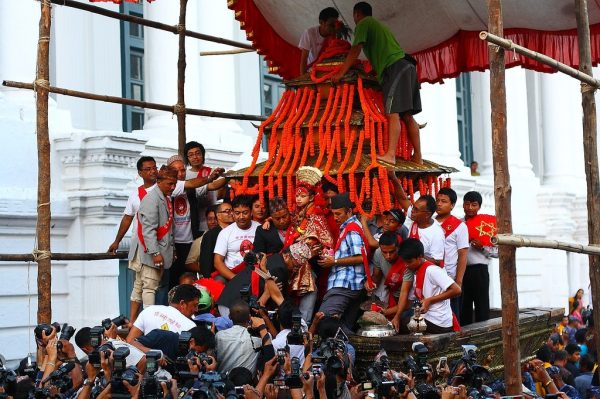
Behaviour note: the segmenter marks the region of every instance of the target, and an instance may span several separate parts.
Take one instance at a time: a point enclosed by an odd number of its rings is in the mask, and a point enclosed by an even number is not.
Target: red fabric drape
[[[421,82],[433,83],[442,81],[442,79],[455,77],[462,72],[475,71],[482,71],[488,68],[488,44],[479,38],[479,31],[459,31],[452,37],[437,45],[413,54],[418,61],[418,77]],[[294,45],[287,42],[273,29],[252,0],[231,0],[228,7],[235,11],[235,17],[240,23],[255,48],[269,61],[269,65],[279,68],[273,71],[286,79],[297,77],[299,69],[300,50]],[[575,68],[578,67],[577,29],[558,31],[543,31],[519,28],[505,29],[505,37],[520,45],[546,55]],[[551,68],[512,52],[506,52],[507,67],[519,66],[541,72],[556,72]],[[590,25],[592,60],[595,66],[600,60],[600,24]]]
[[[123,1],[133,3],[137,3],[140,1],[138,0],[88,0],[93,3],[98,2],[111,2],[117,4],[122,4]],[[149,2],[155,1],[153,0],[146,0]]]
[[[276,68],[271,71],[276,73],[287,79],[293,78],[299,74],[299,68],[301,51],[297,47],[286,42],[271,26],[255,4],[253,0],[236,0],[228,2],[228,7],[234,11],[236,20],[240,21],[240,26],[247,32],[247,38],[252,44],[259,54],[263,55],[271,67]]]

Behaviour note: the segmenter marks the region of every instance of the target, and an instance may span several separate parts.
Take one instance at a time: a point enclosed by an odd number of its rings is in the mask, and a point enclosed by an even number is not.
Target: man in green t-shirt
[[[401,128],[400,117],[405,123],[408,130],[408,136],[414,149],[412,160],[419,164],[423,164],[420,145],[419,126],[412,115],[421,112],[420,88],[417,78],[415,65],[405,57],[405,52],[400,46],[388,27],[372,17],[372,8],[367,2],[360,2],[355,4],[353,11],[353,16],[356,26],[353,44],[340,71],[332,80],[336,82],[340,81],[359,56],[362,50],[373,66],[383,90],[386,114],[388,119],[389,133],[389,144],[386,154],[377,158],[388,163],[395,164],[396,160],[395,156]]]

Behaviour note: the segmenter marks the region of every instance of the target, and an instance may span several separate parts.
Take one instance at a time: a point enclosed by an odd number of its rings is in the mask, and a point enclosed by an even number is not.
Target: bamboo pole
[[[72,0],[50,0],[50,2],[58,5],[65,6],[112,18],[134,23],[153,28],[170,32],[175,34],[179,34],[177,27],[131,15],[119,13],[96,6]],[[185,30],[185,35],[194,38],[201,40],[228,45],[234,47],[252,50],[254,50],[252,46],[248,44],[227,39],[188,30]]]
[[[92,261],[99,260],[122,259],[126,259],[129,253],[121,251],[122,252],[110,253],[51,253],[50,259],[58,261]],[[35,254],[0,254],[0,262],[4,261],[7,262],[14,262],[19,261],[30,262],[35,261]]]
[[[522,55],[554,68],[558,71],[564,73],[593,87],[600,87],[600,80],[594,78],[552,58],[516,44],[510,40],[497,36],[488,32],[483,31],[479,33],[480,39],[484,40],[508,50],[514,51]]]
[[[50,148],[48,118],[49,54],[51,25],[51,4],[45,0],[40,3],[41,9],[37,57],[37,69],[35,87],[31,87],[36,91],[36,129],[38,160],[37,220],[36,229],[38,274],[37,278],[38,304],[37,319],[38,323],[50,323],[52,314],[51,303],[51,270],[50,247],[50,222],[51,218],[50,195]]]
[[[187,0],[180,0],[180,12],[178,29],[179,33],[178,41],[179,49],[177,67],[178,72],[177,91],[177,103],[175,107],[175,112],[177,117],[178,129],[178,150],[179,154],[183,155],[184,149],[186,142],[186,126],[185,122],[186,118],[185,105],[185,73],[186,65],[185,32],[186,20]]]
[[[511,205],[511,190],[507,154],[506,92],[505,87],[505,61],[503,48],[489,48],[492,141],[494,177],[495,207],[499,234],[512,234]],[[520,360],[519,331],[518,316],[519,311],[518,301],[516,271],[515,248],[502,245],[499,249],[500,267],[500,277],[502,304],[502,330],[504,373],[506,388],[506,395],[520,395],[522,391]],[[489,18],[488,23],[488,30],[497,36],[503,36],[502,0],[489,0],[488,5]]]
[[[600,198],[600,191],[597,145],[597,125],[595,95],[594,90],[582,84],[583,132],[584,166],[586,175],[587,191],[588,233],[588,240],[591,245],[600,244]],[[592,77],[591,50],[587,0],[575,0],[575,11],[577,23],[580,71]],[[594,320],[600,320],[600,256],[589,255],[589,274],[591,286],[593,309]],[[597,337],[600,333],[600,323],[597,323],[594,327]],[[600,351],[600,340],[596,339],[596,349]]]
[[[232,50],[208,51],[204,51],[199,53],[201,57],[202,56],[224,55],[231,55],[247,53],[254,52],[254,50],[244,49],[234,49]]]
[[[113,96],[102,95],[50,86],[47,89],[48,92],[69,96],[100,101],[134,106],[143,108],[154,109],[168,112],[175,113],[175,106],[148,102]],[[262,121],[267,120],[265,116],[234,113],[228,113],[190,108],[185,108],[185,114],[192,115],[241,120],[258,121]],[[34,90],[34,85],[29,83],[4,80],[3,86],[16,88]]]
[[[593,255],[600,255],[600,247],[585,245],[576,243],[565,242],[554,240],[530,238],[518,235],[501,234],[491,238],[491,242],[495,245],[504,245],[518,247],[525,247],[542,248],[562,250],[569,252]]]

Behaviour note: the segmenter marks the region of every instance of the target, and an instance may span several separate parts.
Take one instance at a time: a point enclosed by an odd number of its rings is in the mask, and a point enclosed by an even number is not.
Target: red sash
[[[169,216],[167,222],[163,225],[159,226],[156,231],[157,237],[157,242],[163,239],[169,232],[172,224],[173,218],[173,206],[171,202],[170,198],[165,198],[167,204]],[[138,215],[137,219],[138,223],[138,228],[137,232],[138,236],[138,240],[144,249],[144,252],[147,252],[147,248],[143,236],[141,223]],[[138,188],[139,195],[142,195],[142,189]],[[147,194],[143,194],[144,197]]]
[[[450,215],[442,224],[441,222],[441,226],[444,231],[445,236],[446,238],[456,230],[462,222],[461,220],[452,215]]]
[[[296,240],[299,236],[300,235],[298,231],[294,227],[291,223],[290,225],[287,229],[284,236],[283,246],[281,252],[285,249],[294,244]]]
[[[209,176],[213,169],[207,166],[203,166],[199,169],[197,177],[201,177],[206,178]]]
[[[415,288],[414,292],[416,297],[422,302],[424,298],[423,294],[423,290],[424,280],[427,268],[434,265],[434,264],[426,260],[419,268],[416,273],[415,278]],[[452,325],[453,331],[460,332],[460,325],[456,316],[452,311]]]
[[[138,188],[138,196],[141,202],[146,195],[147,193],[147,191],[143,185],[140,185]]]
[[[363,245],[361,248],[361,255],[363,260],[363,264],[367,281],[370,286],[373,286],[372,279],[369,266],[368,257],[367,241],[365,237],[361,226],[354,222],[351,222],[346,225],[341,233],[334,250],[334,253],[338,251],[340,246],[342,242],[345,238],[348,233],[353,232],[358,233],[363,241]]]
[[[409,238],[420,239],[418,230],[418,226],[416,222],[412,222],[414,223],[411,226],[411,228],[409,234]]]
[[[230,269],[230,271],[237,275],[239,273],[246,267],[246,263],[245,262],[241,262],[241,263],[234,267],[235,268]],[[212,275],[209,277],[213,278],[219,276],[220,274],[217,270],[210,274]]]
[[[250,289],[251,295],[257,298],[261,297],[260,296],[259,287],[260,280],[260,277],[257,272],[253,270],[251,274],[251,280]]]
[[[406,266],[403,260],[399,257],[389,270],[384,283],[387,287],[389,292],[388,295],[388,307],[392,307],[396,305],[396,301],[393,294],[402,284],[403,280],[403,276],[406,269]]]

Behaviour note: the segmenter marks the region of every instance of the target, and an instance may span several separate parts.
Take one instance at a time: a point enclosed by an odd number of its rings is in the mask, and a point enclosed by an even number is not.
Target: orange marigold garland
[[[356,139],[356,130],[352,129],[349,139],[346,142],[349,148],[346,151],[343,161],[341,162],[337,172],[337,185],[339,192],[345,192],[345,186],[343,177],[343,173],[349,161],[353,151],[351,150],[354,144],[354,140]]]
[[[309,151],[311,156],[314,156],[314,124],[318,115],[321,101],[321,93],[317,89],[317,94],[313,110],[313,113],[309,121],[308,126],[308,135]],[[304,156],[300,164],[305,165],[305,158]]]
[[[348,101],[347,96],[348,96],[349,88],[347,82],[343,86],[343,92],[341,98],[341,103],[339,111],[338,116],[335,121],[336,123],[334,134],[336,138],[334,142],[334,148],[337,152],[337,163],[341,162],[342,158],[341,147],[341,126],[347,112],[346,106]]]
[[[319,122],[318,130],[319,134],[319,154],[315,164],[315,167],[319,168],[323,158],[325,156],[326,152],[327,145],[325,135],[325,128],[324,123],[327,121],[332,103],[335,96],[336,88],[335,86],[330,89],[328,96],[327,102],[323,113]]]
[[[359,132],[359,138],[354,160],[353,164],[350,168],[348,175],[349,185],[349,193],[352,201],[356,203],[358,202],[358,198],[356,194],[356,180],[355,176],[356,170],[360,163],[362,156],[363,147],[365,134],[363,128]]]
[[[353,147],[349,146],[348,141],[350,137],[350,120],[353,110],[354,96],[355,84],[349,85],[348,102],[347,111],[346,116],[344,122],[344,147],[347,149]]]

